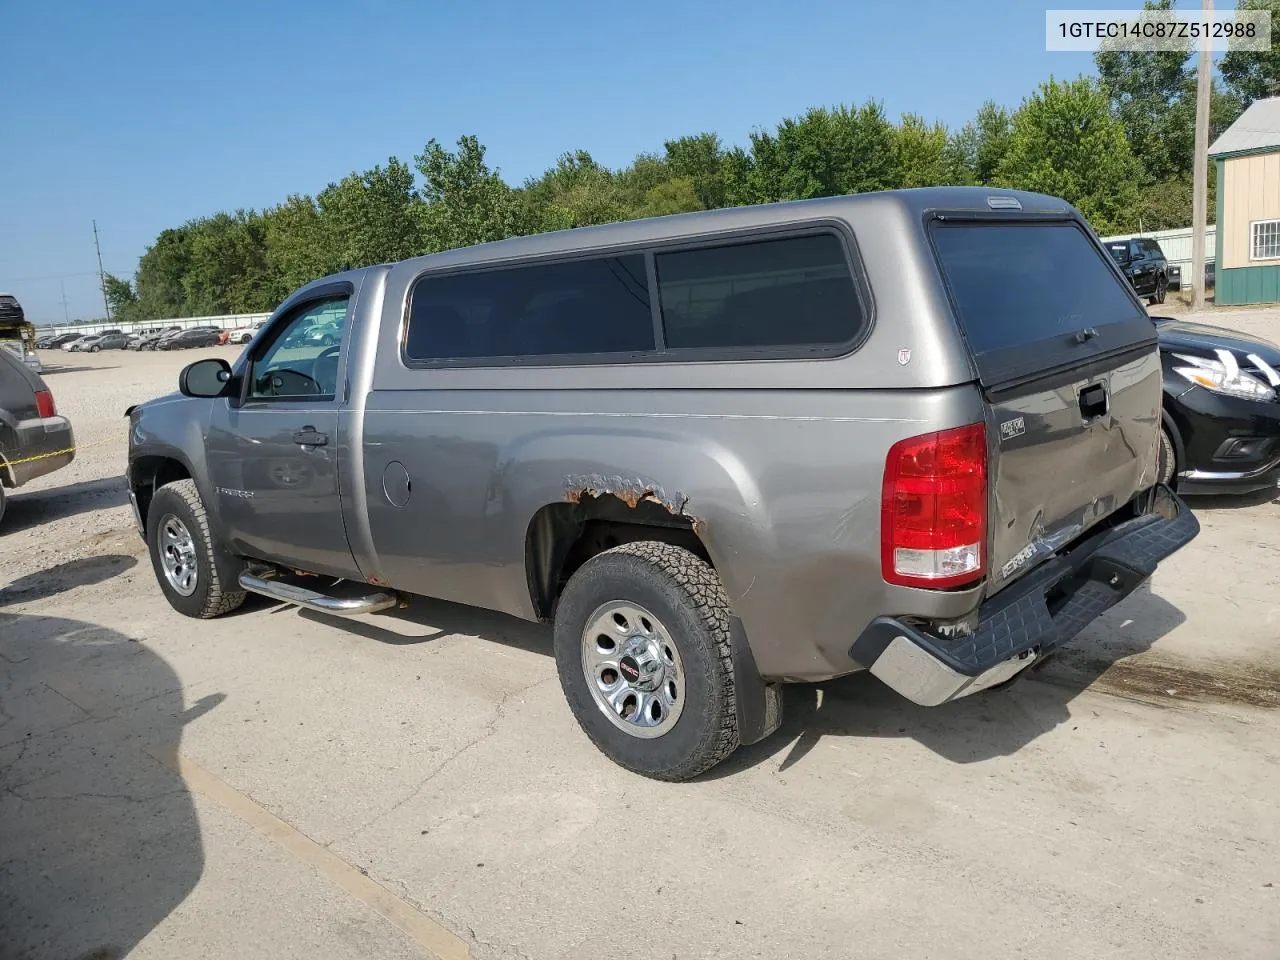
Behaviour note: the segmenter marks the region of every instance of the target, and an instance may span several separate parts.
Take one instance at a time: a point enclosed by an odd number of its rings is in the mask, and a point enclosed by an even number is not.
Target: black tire
[[[1159,275],[1156,280],[1154,292],[1148,299],[1151,305],[1163,304],[1166,299],[1168,284],[1167,278],[1163,275]]]
[[[1177,467],[1176,448],[1166,428],[1162,426],[1159,435],[1158,481],[1172,487]]]
[[[0,485],[0,522],[2,524],[7,504],[7,493],[2,483]]]
[[[188,478],[162,486],[155,492],[147,512],[147,544],[157,582],[171,606],[180,613],[193,618],[208,619],[227,613],[242,605],[246,593],[238,587],[237,580],[241,562],[215,545],[207,513],[194,482]],[[169,582],[162,563],[161,531],[169,517],[175,517],[190,535],[193,542],[196,579],[193,592],[186,596]]]
[[[93,353],[99,352],[101,348],[99,345],[95,344],[90,348],[90,352],[95,352]]]
[[[740,745],[732,648],[733,615],[719,578],[709,565],[685,549],[661,542],[645,541],[624,544],[594,556],[572,575],[559,601],[555,619],[554,644],[558,675],[571,711],[590,740],[616,764],[639,774],[659,780],[682,781],[704,772],[730,756]],[[665,626],[683,667],[684,694],[681,710],[669,732],[644,740],[619,728],[605,714],[590,691],[582,660],[582,636],[595,612],[612,601],[632,602],[652,612]]]

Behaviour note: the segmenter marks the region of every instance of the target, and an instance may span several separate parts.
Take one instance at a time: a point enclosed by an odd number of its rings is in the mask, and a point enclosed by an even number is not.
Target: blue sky
[[[1018,0],[992,2],[828,0],[609,3],[578,0],[473,0],[469,3],[229,0],[219,3],[63,3],[10,0],[0,4],[0,32],[6,47],[0,99],[0,289],[16,293],[34,322],[62,321],[62,281],[71,317],[101,315],[91,221],[97,219],[106,270],[131,278],[139,257],[161,229],[219,210],[272,205],[293,192],[315,193],[330,181],[396,156],[409,163],[430,136],[450,145],[462,133],[476,133],[509,183],[543,171],[565,149],[584,148],[612,167],[681,134],[712,130],[731,143],[810,106],[880,99],[892,118],[907,110],[960,126],[989,98],[1013,107],[1043,79],[1092,71],[1090,55],[1044,51],[1044,5]]]

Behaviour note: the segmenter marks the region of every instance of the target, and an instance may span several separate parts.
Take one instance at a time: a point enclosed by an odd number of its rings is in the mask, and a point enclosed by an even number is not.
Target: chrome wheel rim
[[[670,731],[681,714],[685,698],[685,678],[678,648],[664,625],[649,611],[633,602],[612,601],[600,606],[588,619],[581,640],[581,660],[585,681],[597,706],[613,725],[628,734],[643,739],[657,738]]]
[[[195,544],[188,529],[181,519],[173,515],[167,515],[161,520],[159,549],[161,565],[166,579],[172,589],[183,596],[192,596],[198,584],[198,573]]]

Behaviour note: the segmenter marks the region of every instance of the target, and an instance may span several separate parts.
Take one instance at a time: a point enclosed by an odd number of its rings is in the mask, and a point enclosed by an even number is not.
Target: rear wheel
[[[1154,294],[1148,300],[1153,305],[1165,303],[1168,286],[1168,280],[1163,274],[1157,277]]]
[[[718,576],[709,565],[687,550],[664,543],[647,541],[624,544],[591,558],[571,577],[557,606],[554,645],[559,678],[571,711],[588,737],[606,756],[625,768],[656,779],[676,781],[692,778],[726,759],[740,744],[732,650],[733,616]]]
[[[1172,486],[1177,469],[1176,450],[1173,441],[1166,428],[1161,426],[1159,437],[1158,482]]]
[[[189,617],[207,619],[232,611],[243,603],[245,594],[236,581],[239,562],[214,543],[207,513],[194,482],[184,479],[161,487],[155,492],[147,512],[147,541],[155,575],[165,597],[174,609]]]
[[[101,348],[99,345],[96,344],[90,347],[90,352],[99,352]]]
[[[7,494],[3,484],[0,484],[0,521],[2,523],[7,503]]]

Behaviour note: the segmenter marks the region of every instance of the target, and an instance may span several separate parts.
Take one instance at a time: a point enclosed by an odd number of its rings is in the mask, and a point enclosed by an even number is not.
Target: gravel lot
[[[239,348],[174,353],[45,354],[47,381],[75,427],[80,451],[72,466],[15,494],[0,533],[0,958],[219,957],[614,957],[1279,958],[1280,941],[1280,503],[1199,500],[1202,536],[1163,567],[1153,583],[1107,615],[1034,680],[932,711],[910,706],[864,676],[788,691],[785,728],[694,784],[666,785],[635,778],[606,762],[581,735],[560,698],[545,628],[428,599],[398,612],[343,623],[257,600],[225,619],[196,623],[172,613],[157,589],[124,494],[125,406],[173,389],[179,367],[197,357]],[[1280,339],[1280,310],[1218,310],[1208,320]]]

